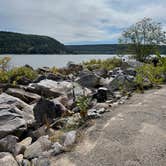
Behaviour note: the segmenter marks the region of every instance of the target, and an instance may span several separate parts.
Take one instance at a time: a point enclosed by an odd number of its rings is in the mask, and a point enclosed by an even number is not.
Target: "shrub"
[[[77,107],[79,108],[81,117],[84,118],[86,117],[88,109],[89,103],[89,98],[86,96],[82,96],[78,97],[78,98],[76,102]]]
[[[122,65],[122,60],[118,58],[111,58],[109,59],[104,60],[98,59],[100,60],[93,59],[87,62],[83,62],[83,65],[90,70],[97,69],[102,69],[111,70],[117,67],[123,66]]]
[[[141,87],[142,90],[144,86],[147,82],[151,84],[152,85],[156,85],[160,84],[164,81],[162,76],[163,74],[163,66],[159,66],[155,67],[151,64],[146,64],[138,68],[137,69],[136,83]]]
[[[9,61],[10,63],[11,58],[7,56],[7,57],[0,58],[0,70],[5,71],[7,71],[9,66]]]

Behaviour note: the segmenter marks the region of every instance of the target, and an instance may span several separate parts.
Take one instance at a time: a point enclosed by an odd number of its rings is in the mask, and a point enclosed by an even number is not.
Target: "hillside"
[[[66,46],[69,50],[77,54],[116,54],[122,52],[127,54],[131,53],[127,51],[128,46],[127,45],[113,44],[102,44],[100,45],[70,45]],[[166,54],[166,46],[160,46],[160,53],[162,54]]]
[[[17,33],[0,31],[0,54],[62,54],[69,53],[64,45],[58,41],[52,38],[46,36],[32,35],[23,34]]]

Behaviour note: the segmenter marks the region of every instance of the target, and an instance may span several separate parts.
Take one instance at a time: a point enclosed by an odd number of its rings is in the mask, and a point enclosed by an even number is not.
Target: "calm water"
[[[35,68],[46,66],[50,67],[54,66],[58,67],[62,67],[66,66],[66,64],[70,61],[77,63],[84,62],[82,61],[87,61],[93,59],[104,59],[111,58],[117,55],[10,55],[8,56],[12,57],[11,62],[11,67],[16,66],[22,66],[26,64],[28,64]],[[3,57],[7,55],[5,55],[0,55],[0,57]]]

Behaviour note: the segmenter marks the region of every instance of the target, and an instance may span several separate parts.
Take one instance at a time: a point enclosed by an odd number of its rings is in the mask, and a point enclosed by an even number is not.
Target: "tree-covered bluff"
[[[0,31],[0,54],[64,54],[69,53],[69,52],[65,46],[63,44],[56,40],[50,37],[45,36],[33,35],[24,34],[18,33],[8,32]]]

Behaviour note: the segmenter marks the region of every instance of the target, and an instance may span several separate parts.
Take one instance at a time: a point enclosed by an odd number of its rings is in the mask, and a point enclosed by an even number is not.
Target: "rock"
[[[63,142],[64,147],[70,146],[74,144],[76,141],[77,136],[77,132],[75,131],[72,131],[65,133],[64,138],[64,144]]]
[[[96,75],[100,77],[105,78],[107,77],[107,70],[105,69],[95,69],[97,70],[93,70],[93,71]]]
[[[46,77],[47,79],[55,81],[61,81],[65,80],[65,77],[64,76],[60,74],[56,74],[56,75],[52,73],[48,73]]]
[[[16,153],[16,146],[18,139],[18,137],[11,135],[7,135],[9,136],[4,137],[6,138],[0,139],[0,152],[9,152],[15,155]]]
[[[55,101],[51,101],[43,98],[39,100],[35,106],[33,110],[34,111],[34,115],[37,123],[41,125],[42,124],[52,123],[55,118],[62,116],[62,115],[65,111],[66,110],[64,106],[60,103],[59,102],[54,100]]]
[[[0,166],[19,166],[15,159],[14,158],[10,153],[2,152],[0,154]]]
[[[48,158],[46,157],[39,157],[41,158],[36,158],[32,160],[31,165],[34,166],[51,166],[51,164]]]
[[[33,67],[27,64],[26,64],[23,66],[32,70],[34,70]]]
[[[0,112],[3,111],[3,106],[5,110],[6,110],[6,108],[9,112],[9,114],[12,114],[12,116],[16,115],[11,113],[14,113],[15,112],[20,115],[17,116],[17,118],[22,118],[23,116],[23,120],[25,120],[28,125],[30,125],[34,122],[34,118],[32,106],[31,106],[27,104],[21,100],[17,98],[12,96],[5,93],[1,93],[3,94],[0,94]],[[16,111],[12,112],[12,110],[14,110]],[[9,111],[9,110],[11,109],[11,111]],[[13,120],[11,119],[10,119],[11,121]],[[0,123],[1,125],[1,120]],[[16,122],[15,120],[14,122]],[[5,112],[7,113],[6,111]]]
[[[98,99],[97,100],[97,102],[101,102],[101,103],[106,101],[107,99],[107,95],[108,91],[107,93],[108,89],[103,87],[102,87],[100,88],[99,88],[95,94],[94,94],[92,98]]]
[[[39,75],[34,81],[33,79],[33,83],[37,83],[41,81],[46,79],[46,76],[44,75]]]
[[[97,111],[96,109],[89,109],[87,113],[87,117],[90,118],[100,118],[101,116]]]
[[[24,158],[23,154],[20,154],[15,157],[17,162],[19,165],[23,165],[23,159],[24,161],[23,156]]]
[[[134,82],[134,79],[125,75],[121,75],[116,77],[109,83],[108,88],[111,92],[113,92],[117,90],[125,90],[129,91],[135,89],[136,86]]]
[[[63,152],[64,152],[64,148],[59,142],[55,142],[52,146],[52,147],[51,151],[50,149],[51,155],[55,156]]]
[[[19,109],[14,106],[5,104],[1,104],[0,107],[0,138],[2,138],[8,135],[16,132],[16,131],[20,133],[22,133],[25,129],[26,131],[27,125],[27,124],[22,113],[23,112],[19,110]]]
[[[38,156],[42,155],[42,152],[50,150],[51,146],[51,142],[52,141],[48,140],[48,136],[43,136],[41,137],[37,140],[37,141],[32,144],[25,150],[24,157],[28,159],[32,159],[36,157],[40,157]]]
[[[22,164],[21,162],[22,165],[20,166],[32,166],[30,161],[26,159],[23,159]]]
[[[8,94],[18,98],[27,103],[33,103],[31,102],[36,101],[40,99],[42,97],[38,95],[33,93],[27,92],[24,90],[22,89],[10,88],[5,92]]]
[[[26,147],[29,147],[27,146],[31,145],[32,141],[32,138],[30,137],[28,137],[26,138],[20,142],[18,143]]]
[[[54,97],[54,98],[71,93],[71,91],[73,87],[72,83],[70,82],[64,81],[58,82],[51,80],[46,79],[44,80],[43,80],[38,83],[33,83],[28,86],[27,89],[29,91],[36,93],[45,97]]]
[[[45,73],[49,73],[50,72],[50,68],[48,67],[41,67],[37,69],[38,73],[42,74]]]
[[[109,71],[109,74],[108,75],[114,78],[118,76],[124,75],[124,71],[119,67],[114,68],[113,70]]]
[[[91,72],[87,71],[89,72],[84,72],[80,73],[79,78],[75,81],[77,82],[82,86],[84,87],[93,88],[99,85],[100,77],[99,77],[95,74]]]
[[[78,72],[83,70],[83,66],[79,64],[75,64],[74,62],[68,62],[67,66],[67,70],[68,69],[72,72],[70,73],[75,73],[73,72],[77,73],[78,73]]]
[[[130,75],[135,77],[137,73],[136,72],[135,68],[126,68],[128,69],[124,70],[124,74],[126,75]]]
[[[32,81],[26,77],[24,76],[23,76],[17,80],[17,83],[21,85],[27,85],[31,83]]]

